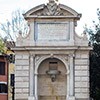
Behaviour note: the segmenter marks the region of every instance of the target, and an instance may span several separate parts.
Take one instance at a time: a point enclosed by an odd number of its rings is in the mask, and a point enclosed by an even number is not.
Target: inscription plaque
[[[36,31],[37,29],[36,34],[37,40],[45,40],[50,41],[48,40],[62,41],[69,40],[69,24],[67,23],[37,23],[37,26]]]

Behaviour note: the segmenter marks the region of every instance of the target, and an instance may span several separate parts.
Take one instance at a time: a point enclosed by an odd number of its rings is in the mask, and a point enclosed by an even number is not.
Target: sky
[[[86,23],[88,26],[92,26],[93,25],[92,21],[95,20],[97,20],[97,16],[96,14],[97,8],[100,8],[100,0],[59,0],[59,2],[57,3],[63,4],[70,7],[79,13],[83,14],[82,15],[81,19],[80,20],[79,22],[78,20],[78,24],[76,30],[77,33],[80,34],[83,32],[84,28],[83,28],[85,25]],[[49,1],[47,0],[0,0],[0,23],[4,23],[5,21],[10,19],[11,17],[11,13],[16,10],[19,9],[26,11],[27,11],[32,8],[41,4],[42,4],[46,3],[45,4]]]

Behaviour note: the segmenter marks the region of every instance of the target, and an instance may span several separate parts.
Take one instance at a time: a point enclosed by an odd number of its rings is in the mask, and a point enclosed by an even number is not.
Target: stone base
[[[75,97],[73,96],[71,96],[67,99],[70,100],[75,100]]]
[[[28,100],[35,100],[35,97],[30,96],[29,98],[28,96]]]

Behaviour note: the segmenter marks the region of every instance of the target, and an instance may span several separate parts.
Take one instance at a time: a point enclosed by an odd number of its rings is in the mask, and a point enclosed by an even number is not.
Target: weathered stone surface
[[[16,82],[20,81],[18,82],[28,82],[29,81],[29,77],[27,76],[28,77],[22,76],[24,77],[20,76],[18,77],[16,77],[15,80]]]
[[[28,70],[29,72],[29,66],[22,66],[23,71],[24,70]]]
[[[21,88],[16,88],[15,90],[15,94],[16,93],[20,94],[18,93],[28,94],[29,91],[28,88],[23,88],[25,89]]]
[[[18,72],[17,70],[15,76],[18,77],[20,76],[21,77],[25,76],[23,77],[29,76],[29,72],[25,70],[21,71],[18,70]]]
[[[78,77],[80,76],[76,77],[75,78],[76,83],[78,81],[82,81],[82,82],[86,81],[89,82],[89,77],[85,76],[86,77],[82,76]]]
[[[83,37],[79,37],[75,32],[75,26],[77,22],[78,19],[80,19],[80,14],[77,13],[77,12],[70,8],[61,4],[57,5],[54,0],[49,0],[49,3],[46,5],[41,5],[34,8],[30,10],[26,13],[24,15],[25,18],[28,22],[30,28],[30,32],[27,36],[23,38],[21,34],[19,36],[16,43],[16,47],[12,50],[15,50],[16,58],[15,56],[16,61],[15,64],[16,65],[15,70],[15,100],[89,100],[89,50],[92,48],[88,46],[88,40],[85,33]],[[52,69],[50,67],[50,62],[56,63],[56,67],[53,65]],[[51,72],[53,72],[48,74],[47,71]],[[50,79],[55,80],[54,82],[50,81],[52,80]],[[54,72],[50,71],[53,70]]]
[[[16,94],[15,96],[16,100],[27,100],[28,96],[28,94],[23,93],[25,94],[21,93],[20,94]]]
[[[15,84],[16,88],[25,88],[29,87],[29,83],[27,82],[16,82]]]
[[[28,66],[29,64],[29,60],[24,60],[20,59],[15,61],[17,66]]]
[[[75,87],[83,88],[81,87],[85,88],[84,87],[88,88],[89,86],[88,82],[75,82]]]
[[[16,54],[15,59],[22,59],[22,55],[17,55]]]
[[[22,70],[22,66],[16,66],[16,70],[20,70],[21,71]]]
[[[75,59],[75,65],[88,65],[89,64],[88,59]]]
[[[88,71],[75,71],[75,76],[88,76]]]
[[[78,100],[79,97],[79,100],[89,100],[89,94],[87,93],[76,93],[75,95]]]
[[[81,66],[83,65],[76,65],[75,68],[76,72],[78,70],[82,71],[86,70],[84,71],[89,70],[88,66],[87,65]]]

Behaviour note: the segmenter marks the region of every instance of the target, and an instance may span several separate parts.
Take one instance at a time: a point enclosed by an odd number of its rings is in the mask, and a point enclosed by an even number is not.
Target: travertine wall
[[[77,24],[77,20],[79,20],[81,16],[82,15],[78,13],[74,10],[67,6],[60,4],[58,6],[54,0],[49,0],[49,3],[46,5],[41,5],[34,8],[30,10],[24,14],[25,19],[27,20],[30,27],[30,31],[28,35],[24,38],[20,35],[16,43],[16,47],[14,48],[16,56],[16,65],[15,70],[16,68],[15,77],[15,100],[89,100],[89,51],[92,48],[88,46],[88,40],[86,34],[83,34],[83,37],[79,37],[75,32],[75,28]],[[52,91],[56,91],[57,93],[51,95],[51,90],[47,89],[43,90],[43,86],[49,86],[48,83],[50,83],[50,77],[42,73],[47,69],[43,66],[47,65],[47,62],[43,65],[40,64],[47,59],[53,57],[57,59],[65,65],[59,64],[62,68],[58,70],[62,70],[63,67],[67,68],[66,69],[66,76],[63,77],[63,74],[60,78],[60,75],[58,79],[54,84],[55,85],[54,89],[56,86],[60,87],[53,90],[52,88]],[[63,91],[59,89],[64,89],[64,93]],[[42,70],[38,71],[38,68]],[[44,75],[39,75],[40,73]],[[60,83],[62,87],[59,86]],[[58,95],[61,94],[61,96]]]
[[[16,93],[15,97],[16,99],[14,100],[27,100],[28,99],[29,91],[29,55],[28,54],[24,52],[25,53],[21,52],[20,53],[16,53],[15,62],[16,60],[15,74],[16,72],[15,77],[15,95]]]
[[[81,100],[89,100],[89,55],[87,51],[80,51],[76,53],[75,60],[75,95],[76,99]]]
[[[76,99],[74,100],[89,100],[89,56],[88,51],[83,51],[79,50],[81,51],[76,51],[74,59],[74,64],[73,62],[74,68],[74,75],[73,75],[75,79],[74,84],[75,97]],[[16,68],[15,72],[16,70],[15,79],[15,94],[16,94],[15,96],[16,100],[28,100],[29,94],[30,80],[29,82],[30,65],[30,61],[29,54],[26,52],[17,52],[16,55]],[[40,95],[42,96],[41,99],[42,100],[43,96],[45,97],[43,98],[46,98],[50,96],[51,96],[50,98],[56,97],[50,94],[49,96],[49,94],[51,90],[49,91],[39,91],[42,89],[40,88],[43,84],[44,87],[46,85],[47,87],[46,83],[42,84],[46,78],[46,76],[49,83],[51,81],[50,77],[45,74],[45,71],[48,70],[48,61],[46,60],[45,62],[40,65],[38,71],[39,71],[38,74],[39,72],[38,79],[38,94],[40,99]],[[62,76],[67,72],[66,69],[63,64],[64,63],[59,62],[59,64],[58,71],[59,69],[62,73]],[[67,87],[68,83],[67,85],[66,81],[67,83],[66,78],[63,80],[65,80],[64,85],[62,81],[63,86],[62,84],[62,86]],[[58,81],[59,80],[61,81],[64,77],[62,79],[59,75]],[[70,64],[69,61],[67,61],[68,65]],[[58,93],[58,95],[60,91],[61,93],[61,90],[57,89],[59,90]],[[58,83],[57,84],[58,80],[55,85],[55,87]],[[61,94],[65,96],[64,93],[62,92],[63,94]],[[41,77],[43,78],[41,81]],[[59,98],[62,96],[58,96]],[[67,90],[66,88],[65,92]],[[67,96],[67,91],[66,94]],[[65,69],[63,69],[64,67]],[[39,78],[40,76],[40,80]],[[46,94],[44,95],[42,94]],[[73,100],[72,98],[71,100]],[[49,89],[49,86],[48,87]],[[70,90],[70,87],[69,88]],[[47,94],[47,97],[46,95]]]

